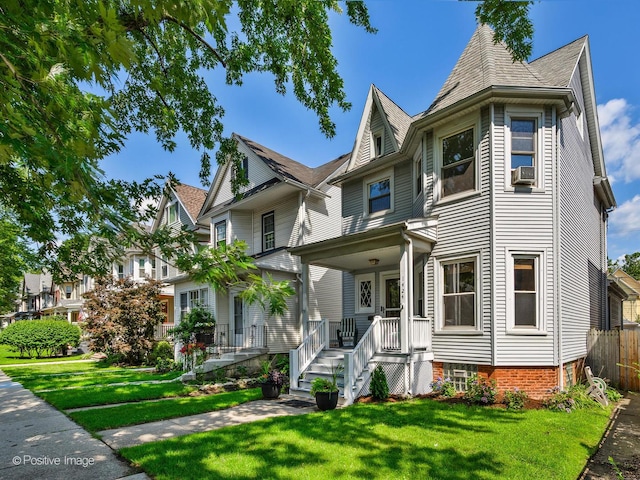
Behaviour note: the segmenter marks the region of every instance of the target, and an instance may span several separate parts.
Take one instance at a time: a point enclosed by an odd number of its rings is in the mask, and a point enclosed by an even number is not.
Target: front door
[[[382,274],[382,287],[383,291],[382,293],[381,312],[382,316],[387,318],[400,316],[401,307],[400,296],[400,281],[398,272],[391,274]]]
[[[235,342],[234,346],[239,347],[243,346],[244,320],[243,302],[240,296],[237,295],[233,297],[233,311]]]

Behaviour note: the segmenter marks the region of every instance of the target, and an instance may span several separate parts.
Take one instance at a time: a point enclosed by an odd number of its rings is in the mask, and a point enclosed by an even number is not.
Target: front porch
[[[328,363],[341,362],[344,368],[341,380],[341,393],[346,404],[352,403],[357,397],[368,393],[369,378],[376,365],[383,365],[392,394],[413,394],[427,392],[432,378],[432,323],[425,315],[426,292],[423,280],[426,261],[437,238],[437,218],[417,218],[290,249],[291,253],[300,257],[302,269],[301,301],[303,340],[300,346],[290,352],[291,387],[295,394],[310,390],[310,381],[316,376],[327,375]],[[343,271],[343,317],[356,320],[358,332],[363,332],[352,349],[333,350],[330,356],[326,351],[337,346],[337,331],[340,321],[309,319],[309,268],[310,264]]]
[[[317,377],[330,377],[339,364],[344,367],[338,375],[338,384],[340,396],[344,398],[344,404],[351,404],[359,397],[369,393],[369,380],[374,369],[378,364],[383,365],[391,393],[404,394],[412,394],[425,393],[427,384],[432,380],[431,360],[433,360],[430,319],[419,317],[412,318],[410,338],[414,341],[411,352],[402,352],[400,339],[402,338],[400,317],[384,318],[377,316],[353,348],[337,348],[337,331],[341,322],[323,320],[310,322],[312,329],[298,348],[290,351],[290,393],[304,396],[309,395],[312,380]]]

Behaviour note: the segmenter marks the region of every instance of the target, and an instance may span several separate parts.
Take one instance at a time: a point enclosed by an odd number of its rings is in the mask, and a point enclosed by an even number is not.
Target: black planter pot
[[[337,391],[333,392],[316,392],[315,395],[316,401],[318,408],[322,411],[331,410],[336,408],[338,400],[338,392]]]
[[[269,382],[261,384],[262,394],[265,399],[275,399],[279,397],[281,387],[274,383],[270,383]]]

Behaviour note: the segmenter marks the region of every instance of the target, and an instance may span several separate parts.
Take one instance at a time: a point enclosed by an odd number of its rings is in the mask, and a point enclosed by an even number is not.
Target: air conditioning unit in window
[[[531,185],[535,184],[536,180],[536,176],[535,167],[531,166],[520,166],[512,171],[512,184],[517,185]]]

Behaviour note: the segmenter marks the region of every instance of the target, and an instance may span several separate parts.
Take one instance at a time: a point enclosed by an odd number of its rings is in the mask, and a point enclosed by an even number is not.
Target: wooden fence
[[[587,362],[596,376],[606,378],[610,384],[622,390],[640,391],[640,379],[638,375],[640,364],[640,348],[639,341],[640,333],[637,329],[629,330],[620,330],[601,331],[592,329],[589,333],[587,339],[587,345],[588,349]]]

